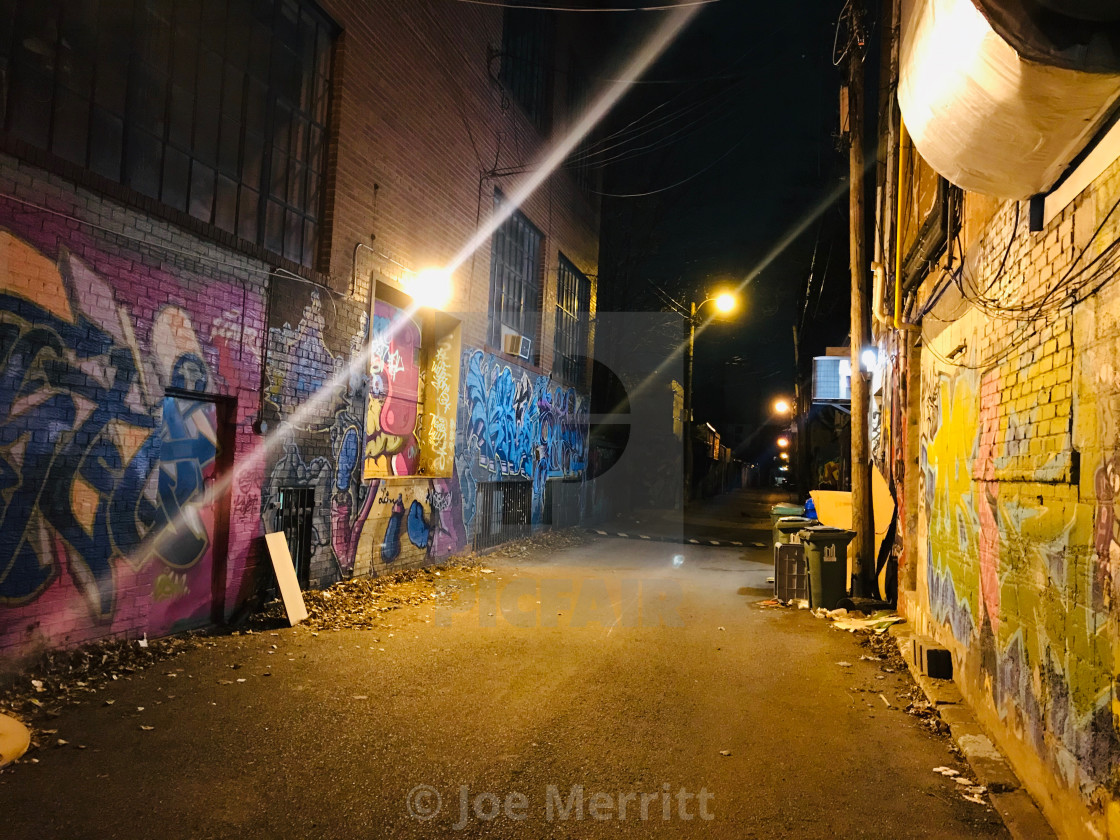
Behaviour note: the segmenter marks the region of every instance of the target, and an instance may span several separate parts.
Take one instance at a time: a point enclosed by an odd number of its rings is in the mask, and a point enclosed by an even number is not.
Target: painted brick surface
[[[322,7],[340,25],[332,83],[329,165],[318,270],[296,278],[282,258],[262,262],[260,250],[39,153],[35,164],[0,156],[0,283],[4,373],[0,392],[0,658],[115,635],[158,635],[235,612],[266,580],[259,537],[275,526],[278,495],[288,487],[314,491],[310,570],[312,584],[418,565],[468,548],[477,529],[475,503],[480,482],[531,482],[533,523],[545,524],[548,480],[580,479],[586,457],[586,396],[550,378],[554,341],[557,271],[560,252],[593,279],[598,271],[598,202],[579,191],[566,170],[552,174],[520,207],[545,238],[539,366],[525,365],[486,346],[494,191],[515,195],[520,174],[541,160],[548,143],[497,81],[503,10],[457,3],[328,0]],[[449,311],[463,323],[458,386],[450,416],[458,417],[452,474],[362,480],[362,452],[408,445],[367,420],[375,387],[368,354],[371,292],[389,286],[403,289],[418,268],[449,264],[454,268],[454,297]],[[206,486],[230,489],[220,510],[205,509]],[[557,70],[554,100],[564,102],[565,74]],[[251,431],[258,414],[270,424],[265,439]],[[219,604],[209,597],[214,574],[221,577]],[[561,33],[556,53],[580,47]],[[551,124],[560,132],[565,118],[557,109]]]
[[[250,463],[229,479],[228,511],[203,503],[203,493],[221,464],[237,460],[254,445],[249,427],[260,375],[258,344],[263,330],[263,266],[73,188],[37,169],[0,157],[0,321],[3,373],[0,385],[4,492],[0,518],[0,651],[76,644],[107,635],[157,635],[208,621],[243,599],[258,556],[260,468]],[[211,596],[216,519],[229,516],[230,536],[224,572],[225,602],[215,604]]]
[[[1120,440],[1120,382],[1114,363],[1120,348],[1120,294],[1111,283],[1120,226],[1109,213],[1120,193],[1120,165],[1115,166],[1041,232],[1028,231],[1026,204],[1004,203],[972,240],[964,255],[968,298],[939,333],[925,324],[920,401],[910,403],[919,413],[920,436],[918,543],[926,554],[917,566],[916,598],[907,605],[920,630],[931,633],[954,652],[960,686],[1052,820],[1068,836],[1120,837],[1120,788],[1114,771],[1120,756],[1117,704],[1120,532],[1116,527],[1117,447]],[[1081,293],[1072,297],[1068,290],[1084,280]]]

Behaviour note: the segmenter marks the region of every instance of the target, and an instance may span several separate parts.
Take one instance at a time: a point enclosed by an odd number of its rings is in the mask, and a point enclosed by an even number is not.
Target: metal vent
[[[528,481],[508,481],[504,482],[480,482],[477,489],[476,530],[474,541],[475,550],[487,548],[509,540],[525,537],[531,535],[532,483]]]
[[[313,488],[281,488],[274,527],[276,531],[282,531],[285,535],[299,582],[303,589],[309,585],[313,519],[315,508],[315,494]]]

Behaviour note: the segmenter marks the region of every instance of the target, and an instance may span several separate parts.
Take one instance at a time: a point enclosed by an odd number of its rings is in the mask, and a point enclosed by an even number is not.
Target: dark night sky
[[[633,155],[603,168],[604,216],[600,266],[601,307],[621,311],[663,308],[651,282],[686,304],[690,295],[701,301],[710,287],[740,282],[754,273],[790,231],[804,224],[804,231],[765,268],[743,293],[745,308],[731,322],[711,327],[697,338],[694,397],[698,422],[762,424],[774,395],[793,393],[794,369],[792,324],[801,321],[806,287],[816,252],[813,288],[803,325],[802,364],[829,345],[846,343],[850,297],[848,289],[846,152],[837,149],[839,71],[832,63],[833,38],[841,1],[813,0],[784,4],[724,0],[702,8],[682,35],[624,99],[601,130],[609,134],[633,122],[651,131],[621,147]],[[635,23],[614,20],[624,33],[633,37]],[[839,197],[822,213],[817,209],[829,194]],[[611,198],[609,194],[653,193],[643,197]],[[655,12],[617,16],[649,19]]]

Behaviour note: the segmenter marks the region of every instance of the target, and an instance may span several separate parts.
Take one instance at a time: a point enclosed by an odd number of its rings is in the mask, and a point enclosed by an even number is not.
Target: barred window
[[[313,265],[319,225],[334,25],[312,6],[296,0],[115,0],[98,4],[40,0],[26,3],[0,2],[0,125],[6,134],[304,265]]]
[[[574,386],[581,387],[585,384],[587,367],[588,331],[590,316],[590,280],[571,263],[564,255],[560,253],[558,274],[554,372],[557,377]]]
[[[541,311],[541,252],[542,234],[521,212],[514,210],[496,230],[492,239],[489,344],[513,355],[519,355],[535,363],[539,357],[539,342]],[[502,193],[495,193],[495,212],[500,214],[507,205]]]
[[[526,8],[506,8],[504,13],[501,64],[501,81],[536,126],[544,131],[548,126],[550,87],[549,71],[553,41],[553,18],[548,12]]]

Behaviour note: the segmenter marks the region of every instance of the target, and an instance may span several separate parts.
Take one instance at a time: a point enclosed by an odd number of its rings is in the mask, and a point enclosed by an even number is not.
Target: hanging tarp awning
[[[1079,21],[1082,29],[1032,28],[1019,21],[1016,29],[1005,25],[1011,5],[1030,3],[1037,8],[1039,0],[975,0],[992,8],[983,12],[972,0],[910,0],[904,3],[898,99],[907,130],[921,156],[940,174],[958,187],[1012,200],[1048,191],[1096,133],[1120,97],[1120,51],[1111,50],[1113,23]],[[1092,9],[1094,0],[1072,0],[1073,4]],[[992,19],[1007,35],[994,29]],[[1061,0],[1046,0],[1053,6]]]

